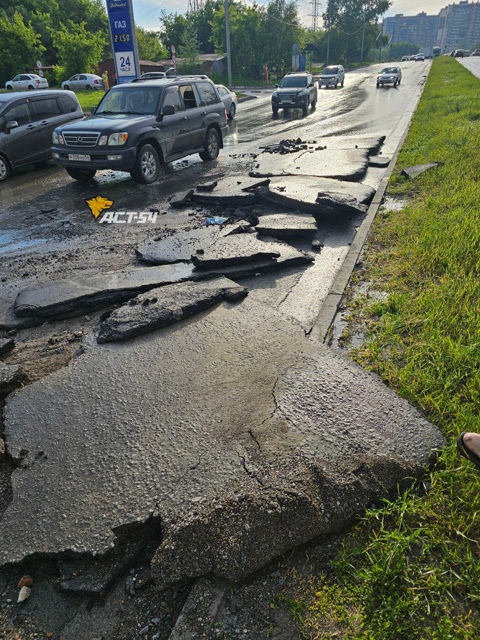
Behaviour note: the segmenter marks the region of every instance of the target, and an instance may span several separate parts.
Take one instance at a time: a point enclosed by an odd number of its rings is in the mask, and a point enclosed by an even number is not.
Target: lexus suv
[[[299,108],[303,110],[303,115],[307,115],[308,107],[311,106],[312,111],[315,110],[317,101],[317,89],[313,77],[310,73],[290,73],[283,77],[279,85],[275,85],[276,89],[272,95],[272,113],[276,115],[281,107],[285,112],[290,108]]]
[[[55,162],[64,167],[69,175],[76,180],[87,181],[93,179],[97,170],[109,169],[129,172],[135,182],[148,184],[158,179],[161,164],[198,152],[203,161],[211,161],[217,158],[227,130],[227,118],[224,105],[213,82],[206,76],[183,76],[178,78],[168,78],[117,85],[105,94],[97,108],[92,109],[92,116],[77,124],[58,127],[53,133],[52,155]]]

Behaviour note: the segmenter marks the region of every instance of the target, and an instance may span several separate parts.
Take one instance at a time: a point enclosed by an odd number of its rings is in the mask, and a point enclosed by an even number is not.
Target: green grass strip
[[[454,59],[442,56],[434,61],[427,83],[391,180],[390,193],[408,203],[399,211],[386,211],[376,216],[364,255],[364,267],[358,281],[371,282],[370,288],[384,295],[355,297],[350,306],[351,323],[362,328],[366,338],[361,347],[349,352],[363,366],[379,374],[390,387],[421,409],[444,433],[448,443],[437,465],[424,482],[377,509],[369,510],[349,536],[330,573],[318,576],[314,587],[302,585],[294,596],[307,606],[300,607],[304,637],[326,640],[333,638],[372,640],[459,640],[480,639],[480,475],[471,464],[456,457],[455,438],[462,431],[480,431],[480,82]],[[444,164],[410,181],[400,175],[401,168],[440,160]]]

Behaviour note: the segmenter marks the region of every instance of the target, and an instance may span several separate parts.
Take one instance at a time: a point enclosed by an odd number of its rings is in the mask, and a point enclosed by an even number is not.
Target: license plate
[[[281,104],[289,105],[293,105],[294,103],[291,101],[287,101],[283,100],[285,101],[281,101]]]
[[[78,161],[87,161],[85,162],[91,161],[91,156],[89,155],[75,154],[68,154],[68,158],[69,160]]]

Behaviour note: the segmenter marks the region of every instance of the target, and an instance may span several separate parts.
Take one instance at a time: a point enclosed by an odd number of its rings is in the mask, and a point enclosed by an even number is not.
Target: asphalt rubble
[[[295,320],[250,298],[248,288],[236,280],[287,268],[309,269],[321,247],[314,237],[322,221],[364,216],[375,191],[360,181],[379,156],[383,138],[353,142],[287,140],[261,150],[250,175],[216,180],[172,197],[170,207],[210,206],[207,224],[146,241],[134,251],[139,264],[129,269],[45,283],[18,291],[1,324],[6,333],[91,312],[98,318],[77,356],[67,366],[29,385],[21,368],[0,362],[0,401],[5,403],[0,428],[0,460],[11,472],[10,489],[0,517],[0,622],[7,631],[21,626],[28,635],[48,631],[50,637],[80,640],[184,640],[201,638],[300,639],[294,624],[274,597],[290,580],[292,561],[306,563],[314,543],[317,564],[327,561],[344,530],[361,511],[422,474],[444,441],[438,430],[376,378],[325,346],[309,339]],[[31,593],[17,604],[19,579],[32,574]],[[10,337],[0,340],[0,355],[5,360],[16,348]]]

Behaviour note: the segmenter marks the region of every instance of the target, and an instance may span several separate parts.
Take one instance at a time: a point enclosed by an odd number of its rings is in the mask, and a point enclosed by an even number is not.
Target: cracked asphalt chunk
[[[340,529],[368,504],[394,490],[402,479],[421,475],[432,451],[443,444],[442,434],[410,405],[361,368],[322,345],[306,338],[301,327],[281,314],[247,298],[239,305],[221,304],[210,311],[164,330],[160,339],[154,334],[138,338],[134,343],[94,346],[69,365],[7,398],[5,409],[5,438],[10,455],[23,464],[12,473],[13,498],[0,521],[0,563],[14,563],[38,553],[51,555],[69,551],[97,556],[115,547],[117,528],[161,517],[161,540],[151,569],[159,584],[210,573],[235,580],[255,570],[283,552],[314,537]]]
[[[170,236],[156,240],[150,240],[145,243],[142,248],[136,250],[137,257],[143,262],[156,265],[190,261],[192,255],[199,249],[203,249],[215,242],[220,234],[220,230],[212,226],[195,229],[191,229],[187,231],[181,231]]]
[[[263,242],[256,234],[237,234],[219,239],[213,244],[192,254],[192,262],[198,269],[215,268],[245,263],[255,260],[264,259],[275,259],[280,257],[281,253],[278,249],[275,244]]]
[[[247,289],[225,278],[220,278],[211,281],[195,283],[189,282],[158,288],[131,299],[129,303],[115,310],[101,323],[97,341],[101,343],[127,340],[133,337],[144,334],[180,321],[207,309],[222,300],[234,301],[245,297],[248,293]]]
[[[279,214],[263,215],[259,218],[259,222],[256,227],[256,231],[262,234],[284,239],[295,237],[310,237],[315,234],[318,230],[316,222],[313,216],[307,214],[291,213],[277,213]]]

